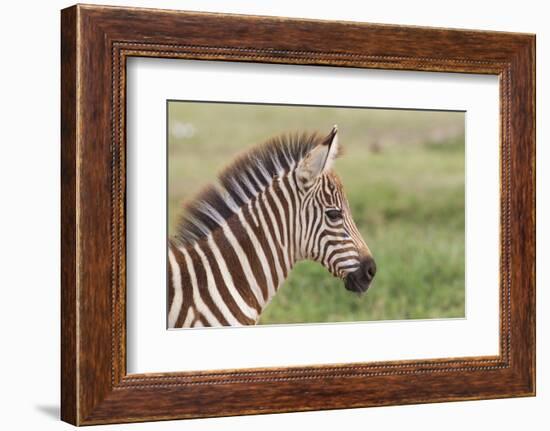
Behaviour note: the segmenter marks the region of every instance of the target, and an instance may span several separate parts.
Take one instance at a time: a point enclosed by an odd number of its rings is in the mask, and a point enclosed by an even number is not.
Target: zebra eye
[[[341,210],[337,209],[330,209],[326,211],[325,212],[325,213],[330,220],[335,221],[339,220],[342,218],[342,214]]]

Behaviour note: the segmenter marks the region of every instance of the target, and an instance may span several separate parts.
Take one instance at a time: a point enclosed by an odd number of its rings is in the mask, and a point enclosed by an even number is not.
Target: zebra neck
[[[251,264],[253,277],[248,277],[249,284],[261,290],[264,298],[262,311],[271,300],[285,280],[297,261],[300,255],[296,248],[298,243],[296,237],[300,235],[297,231],[296,212],[297,205],[293,199],[293,193],[289,190],[290,180],[285,177],[261,191],[258,195],[237,213],[235,219],[230,221],[229,226],[234,231],[246,257]]]
[[[173,282],[175,292],[179,292],[177,286],[182,286],[182,294],[175,295],[171,308],[172,321],[179,322],[178,317],[185,314],[185,304],[192,304],[192,309],[197,319],[209,326],[252,324],[257,322],[262,312],[272,299],[301,254],[297,250],[300,234],[297,216],[299,212],[298,193],[291,188],[292,181],[287,176],[277,180],[256,194],[253,198],[240,207],[228,218],[219,223],[217,227],[198,241],[188,244],[176,246],[171,261],[172,274],[179,274],[179,278]]]
[[[209,326],[249,324],[253,324],[257,322],[262,312],[272,299],[294,265],[296,256],[292,244],[296,243],[292,239],[295,224],[287,217],[291,213],[274,190],[266,189],[254,199],[242,207],[232,216],[201,240],[192,244],[176,247],[181,255],[183,284],[187,284],[188,297],[192,299],[196,315],[200,314]]]

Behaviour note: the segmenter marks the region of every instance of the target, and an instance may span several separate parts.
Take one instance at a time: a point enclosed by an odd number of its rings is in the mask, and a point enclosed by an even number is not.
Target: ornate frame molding
[[[62,10],[62,419],[74,424],[90,424],[396,404],[533,395],[535,376],[535,258],[534,35],[288,19],[79,5]],[[372,68],[493,74],[500,76],[501,132],[501,211],[500,354],[496,356],[300,367],[126,375],[125,245],[126,59],[132,56]],[[264,401],[245,397],[250,391],[262,392]],[[207,33],[201,30],[205,25],[218,30]],[[314,40],[307,39],[309,34],[322,35]]]

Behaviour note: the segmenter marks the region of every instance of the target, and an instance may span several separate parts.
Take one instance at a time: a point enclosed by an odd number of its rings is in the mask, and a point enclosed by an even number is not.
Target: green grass
[[[376,259],[378,270],[373,286],[362,296],[345,291],[342,281],[334,278],[321,265],[311,262],[300,262],[262,315],[260,324],[342,321],[464,317],[464,246],[464,116],[460,113],[449,113],[321,108],[298,108],[213,104],[171,103],[169,112],[170,128],[177,122],[194,125],[195,133],[187,139],[171,132],[169,140],[169,231],[173,233],[181,201],[188,199],[204,185],[213,179],[218,171],[239,152],[279,132],[300,129],[329,131],[332,124],[338,123],[345,152],[336,163],[336,170],[342,178],[355,221]]]

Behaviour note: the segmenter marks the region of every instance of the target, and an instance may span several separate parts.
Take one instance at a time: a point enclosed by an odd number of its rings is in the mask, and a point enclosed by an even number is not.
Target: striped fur
[[[370,257],[370,252],[354,224],[341,182],[332,169],[332,164],[339,153],[336,126],[326,138],[315,134],[278,137],[245,153],[221,173],[216,183],[208,187],[186,206],[176,236],[168,242],[168,276],[169,282],[168,327],[234,326],[255,324],[297,261],[308,259],[319,262],[335,276],[345,280],[358,271],[365,256]]]

